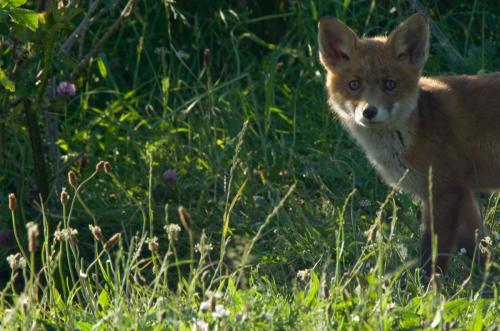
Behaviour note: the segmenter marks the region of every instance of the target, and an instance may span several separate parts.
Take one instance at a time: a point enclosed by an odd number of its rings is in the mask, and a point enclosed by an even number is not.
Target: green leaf
[[[13,82],[9,79],[4,71],[0,68],[0,83],[4,88],[13,93],[14,91],[15,93],[15,86]]]
[[[6,8],[19,7],[23,5],[28,1],[26,0],[0,0],[0,8]]]
[[[102,58],[100,57],[97,58],[97,62],[99,70],[99,71],[102,77],[105,78],[107,77],[107,69],[105,64]]]
[[[92,329],[92,325],[90,323],[79,321],[80,322],[76,322],[74,326],[82,331],[90,331]]]
[[[483,319],[481,305],[478,305],[477,309],[476,307],[474,318],[472,323],[469,327],[468,330],[473,331],[479,331],[483,330]]]
[[[98,298],[98,302],[100,306],[104,309],[105,309],[108,307],[109,303],[109,296],[106,290],[104,289],[103,289],[100,294]]]
[[[39,14],[29,10],[20,8],[14,8],[8,11],[9,15],[13,21],[17,24],[24,26],[33,31],[34,31],[38,28],[39,18]]]

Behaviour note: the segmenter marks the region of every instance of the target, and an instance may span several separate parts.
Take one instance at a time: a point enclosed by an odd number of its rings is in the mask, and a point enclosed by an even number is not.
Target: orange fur
[[[325,18],[320,21],[318,36],[320,49],[320,59],[327,72],[326,84],[331,108],[365,151],[370,161],[389,185],[395,186],[408,169],[407,174],[399,188],[410,193],[421,202],[423,223],[422,262],[427,272],[431,272],[430,258],[431,248],[431,223],[438,238],[438,254],[437,267],[444,271],[447,266],[449,255],[457,242],[471,256],[476,246],[476,231],[480,238],[484,233],[483,224],[472,192],[500,189],[500,73],[470,76],[421,77],[422,68],[427,59],[429,44],[429,28],[424,16],[415,14],[398,26],[388,37],[358,38],[352,30],[337,19]],[[432,194],[429,194],[429,169],[432,169]],[[484,256],[479,259],[484,264]]]

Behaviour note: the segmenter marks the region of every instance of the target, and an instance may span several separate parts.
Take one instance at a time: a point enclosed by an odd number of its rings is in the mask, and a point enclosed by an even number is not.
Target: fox
[[[325,17],[320,19],[318,30],[319,59],[326,72],[326,86],[329,107],[344,127],[361,147],[374,168],[386,183],[398,190],[408,193],[419,202],[422,225],[420,263],[423,270],[429,276],[446,272],[450,256],[456,247],[463,248],[472,259],[475,251],[480,264],[484,267],[487,258],[476,247],[486,233],[478,204],[475,198],[475,192],[490,192],[500,189],[500,72],[476,75],[455,75],[428,77],[422,75],[423,68],[429,56],[430,30],[427,17],[417,13],[406,19],[386,36],[370,37],[358,37],[354,31],[337,18]],[[437,250],[436,260],[432,261],[432,248]],[[437,239],[437,245],[433,239],[434,234]]]

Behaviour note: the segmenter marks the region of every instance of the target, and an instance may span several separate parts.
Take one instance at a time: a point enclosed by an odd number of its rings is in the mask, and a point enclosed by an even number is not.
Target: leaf
[[[24,26],[33,31],[34,31],[38,28],[39,18],[39,14],[26,9],[18,8],[13,8],[8,11],[9,15],[13,21],[17,24]]]
[[[6,8],[19,7],[23,5],[28,1],[26,0],[0,0],[0,8]]]
[[[99,71],[102,77],[105,78],[107,77],[107,69],[105,64],[102,58],[100,57],[97,58],[97,62],[99,70]]]
[[[80,322],[76,322],[74,326],[78,329],[82,331],[90,331],[92,329],[92,325],[90,323],[79,321]]]
[[[4,71],[0,68],[0,83],[4,88],[13,93],[14,91],[15,93],[15,86],[13,82],[9,79]]]
[[[469,328],[470,331],[481,331],[483,328],[483,319],[481,305],[479,305],[476,309],[473,321]]]
[[[106,309],[108,307],[109,303],[109,296],[106,290],[104,289],[103,289],[100,294],[98,298],[98,304],[104,309]]]

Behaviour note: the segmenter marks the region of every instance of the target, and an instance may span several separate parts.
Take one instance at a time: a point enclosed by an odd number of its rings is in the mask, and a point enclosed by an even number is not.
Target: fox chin
[[[415,14],[403,22],[386,37],[359,38],[347,25],[335,18],[322,18],[319,23],[318,35],[320,60],[326,71],[326,84],[329,106],[366,153],[367,157],[384,180],[390,185],[413,195],[421,203],[423,228],[421,255],[421,264],[427,274],[446,270],[449,257],[456,245],[464,249],[471,258],[476,250],[480,264],[486,264],[486,257],[477,250],[478,241],[484,236],[484,226],[474,195],[476,191],[500,190],[500,73],[473,75],[422,77],[422,70],[428,58],[430,33],[427,19],[423,15]],[[437,257],[435,265],[431,263],[432,233],[437,235]]]

